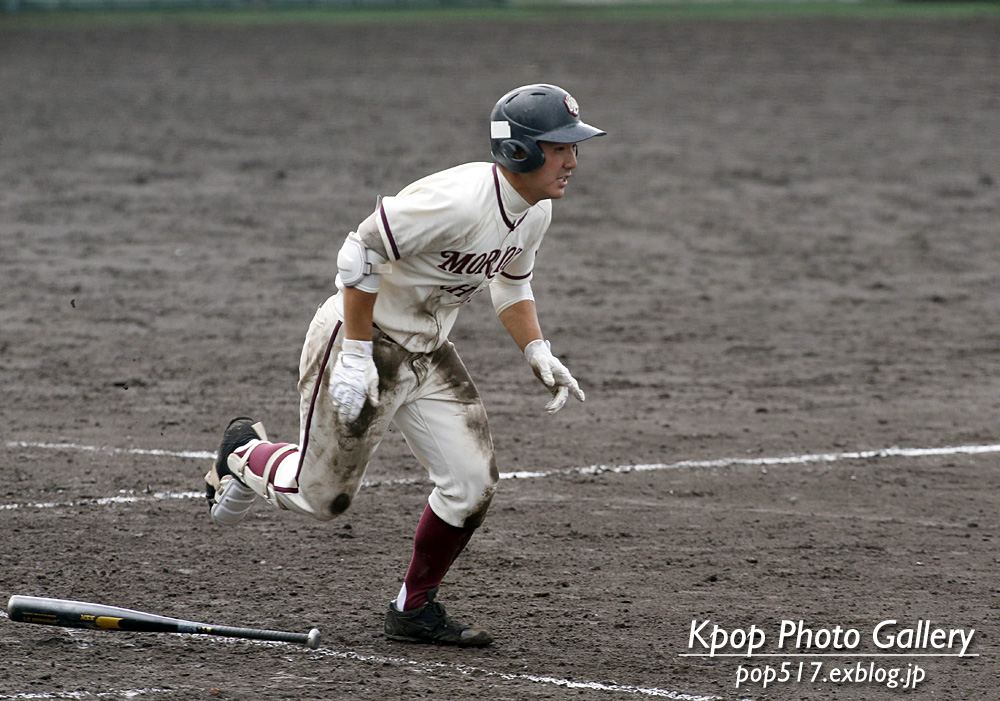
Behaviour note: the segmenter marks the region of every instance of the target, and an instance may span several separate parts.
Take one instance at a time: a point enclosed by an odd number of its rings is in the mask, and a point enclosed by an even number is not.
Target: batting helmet
[[[581,121],[577,102],[568,92],[556,86],[547,84],[535,84],[519,87],[509,92],[497,102],[491,114],[491,150],[494,160],[500,165],[515,173],[528,173],[542,167],[546,157],[538,142],[573,143],[606,133]]]

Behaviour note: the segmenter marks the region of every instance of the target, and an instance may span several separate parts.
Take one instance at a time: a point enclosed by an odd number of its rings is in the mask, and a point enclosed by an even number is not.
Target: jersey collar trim
[[[504,205],[501,188],[500,178],[497,167],[495,163],[492,168],[498,207],[502,218],[509,230],[513,231],[519,224],[523,222],[528,212],[524,212],[516,222],[512,223],[506,212]]]

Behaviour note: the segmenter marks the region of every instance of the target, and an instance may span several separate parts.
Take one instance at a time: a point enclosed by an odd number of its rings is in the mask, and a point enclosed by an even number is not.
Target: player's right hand
[[[373,359],[373,345],[371,341],[361,341],[348,339],[343,342],[342,349],[332,370],[330,382],[330,394],[333,405],[337,410],[340,421],[344,423],[351,422],[357,419],[367,398],[373,405],[378,405],[378,374]]]
[[[552,392],[552,398],[546,405],[546,411],[551,414],[555,413],[563,407],[570,392],[581,402],[585,401],[585,395],[572,375],[562,362],[552,355],[549,342],[541,339],[536,339],[528,344],[524,350],[525,357],[535,375]]]

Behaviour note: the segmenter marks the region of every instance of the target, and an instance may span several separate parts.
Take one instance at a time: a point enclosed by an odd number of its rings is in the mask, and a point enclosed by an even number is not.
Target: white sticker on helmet
[[[509,122],[505,121],[491,121],[491,139],[506,139],[511,137],[511,130]]]

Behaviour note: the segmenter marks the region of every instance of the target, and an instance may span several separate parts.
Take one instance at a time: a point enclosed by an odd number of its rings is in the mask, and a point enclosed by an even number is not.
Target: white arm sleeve
[[[498,275],[490,284],[490,292],[493,305],[497,315],[517,302],[534,299],[529,280],[513,280],[506,278],[502,275]]]

